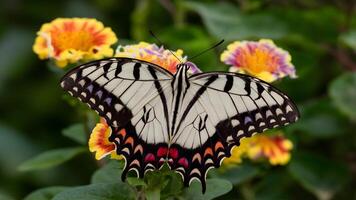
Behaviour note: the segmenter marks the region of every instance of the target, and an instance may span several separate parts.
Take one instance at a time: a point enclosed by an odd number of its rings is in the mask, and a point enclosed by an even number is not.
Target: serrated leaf
[[[331,83],[329,93],[335,104],[338,108],[352,119],[356,120],[356,72],[352,72],[352,73],[343,74]]]
[[[187,199],[196,200],[206,200],[213,199],[217,197],[221,196],[227,193],[232,189],[232,185],[229,181],[222,179],[212,178],[214,179],[207,179],[206,183],[207,185],[206,191],[205,194],[202,194],[202,190],[201,185],[198,181],[193,181],[191,185],[187,188],[184,191],[183,198]]]
[[[83,144],[83,145],[87,143],[87,135],[85,131],[85,128],[83,124],[74,124],[64,129],[62,132],[63,135],[73,140],[74,141],[78,142],[79,144]]]
[[[122,168],[123,166],[121,162],[120,161],[112,160],[104,166],[97,170],[93,175],[91,179],[91,183],[108,183],[119,182],[121,181],[120,176],[121,178]]]
[[[288,168],[290,173],[296,180],[300,182],[302,186],[311,192],[315,195],[320,199],[331,199],[336,192],[341,189],[344,184],[348,181],[349,177],[349,173],[345,165],[317,155],[310,153],[296,153],[293,158]]]
[[[185,3],[188,8],[197,12],[201,15],[203,21],[207,28],[210,33],[218,38],[223,38],[227,40],[233,40],[244,39],[253,37],[262,38],[271,38],[273,39],[280,38],[286,34],[286,25],[282,21],[271,15],[265,14],[252,14],[246,15],[241,13],[239,9],[233,5],[226,3],[212,3],[210,4],[206,3],[194,2],[190,1]],[[273,25],[273,28],[270,27]]]
[[[84,186],[74,187],[63,191],[56,195],[52,200],[90,200],[131,200],[135,199],[135,193],[133,189],[126,184],[118,182],[114,183],[101,183],[88,185]]]
[[[24,198],[24,200],[50,200],[57,194],[69,188],[70,187],[58,186],[54,186],[52,187],[42,188],[35,191],[31,193]]]
[[[68,148],[58,149],[47,151],[38,155],[31,159],[26,161],[19,166],[19,170],[22,171],[27,171],[43,169],[54,167],[67,161],[82,153],[86,151],[86,148],[80,147],[76,147],[72,148]]]

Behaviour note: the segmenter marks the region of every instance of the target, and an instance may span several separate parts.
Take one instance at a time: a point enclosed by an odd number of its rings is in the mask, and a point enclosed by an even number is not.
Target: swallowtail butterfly
[[[220,166],[224,158],[230,157],[232,148],[239,145],[241,137],[250,137],[253,133],[257,133],[294,122],[298,119],[299,113],[294,103],[283,93],[269,84],[256,78],[243,74],[219,72],[200,73],[189,76],[187,72],[191,63],[182,63],[177,66],[177,72],[173,74],[158,65],[140,60],[128,58],[110,58],[91,62],[79,66],[68,72],[61,80],[61,87],[75,97],[86,103],[103,117],[113,130],[109,140],[115,143],[117,154],[123,155],[126,162],[122,175],[124,181],[128,171],[132,170],[136,171],[138,177],[142,178],[146,172],[161,168],[164,163],[181,175],[185,186],[189,186],[192,180],[196,179],[200,181],[204,192],[206,188],[206,176],[209,169]]]

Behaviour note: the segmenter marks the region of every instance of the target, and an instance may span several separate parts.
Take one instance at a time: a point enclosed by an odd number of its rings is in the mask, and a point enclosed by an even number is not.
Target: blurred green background
[[[262,38],[271,38],[281,47],[289,51],[297,71],[298,79],[291,80],[287,78],[276,83],[277,87],[289,94],[298,105],[301,111],[301,121],[284,129],[286,136],[292,140],[294,144],[292,159],[287,166],[273,167],[267,165],[244,162],[241,166],[224,175],[218,175],[231,181],[235,187],[221,199],[356,199],[356,26],[355,1],[351,0],[234,0],[207,1],[157,0],[116,1],[112,0],[72,0],[56,1],[34,0],[1,0],[0,5],[0,199],[21,199],[36,189],[51,186],[74,186],[88,184],[94,171],[99,167],[88,150],[78,149],[68,149],[73,154],[63,158],[63,154],[59,154],[59,160],[51,160],[49,165],[63,164],[55,167],[41,170],[19,170],[20,164],[38,154],[49,150],[76,147],[77,143],[62,134],[62,130],[72,125],[83,121],[83,116],[74,110],[63,98],[63,93],[58,83],[63,72],[49,66],[47,61],[40,61],[32,50],[32,44],[41,25],[58,17],[88,17],[95,18],[112,28],[119,38],[119,44],[135,43],[141,41],[156,42],[148,35],[148,30],[153,30],[167,45],[171,49],[183,48],[185,55],[194,55],[222,39],[227,41],[219,47],[197,58],[194,62],[204,71],[229,69],[219,61],[219,56],[228,43],[237,40],[254,40]],[[72,126],[70,130],[82,128]]]

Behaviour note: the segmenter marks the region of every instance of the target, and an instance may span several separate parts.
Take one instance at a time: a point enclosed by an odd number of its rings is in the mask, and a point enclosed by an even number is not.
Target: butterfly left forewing
[[[169,96],[172,92],[170,86],[171,81],[173,77],[171,73],[156,65],[144,61],[127,58],[111,58],[90,62],[77,67],[70,71],[62,78],[61,83],[62,88],[81,101],[86,103],[102,117],[103,116],[112,129],[112,133],[110,137],[110,141],[115,143],[117,153],[125,158],[126,162],[123,174],[123,180],[129,170],[133,170],[137,172],[138,176],[142,178],[145,172],[151,170],[161,167],[163,163],[161,158],[166,156],[168,140],[168,124]]]
[[[116,127],[122,127],[131,119],[136,112],[141,109],[144,103],[159,95],[160,91],[163,87],[157,89],[157,80],[162,85],[168,85],[172,79],[172,75],[167,71],[155,65],[142,61],[126,58],[112,58],[87,63],[77,67],[67,73],[61,80],[61,87],[72,95],[80,100],[99,113],[99,115],[105,118],[109,125]]]
[[[235,146],[239,145],[240,139],[244,137],[250,137],[253,133],[262,132],[268,129],[294,122],[298,119],[299,114],[293,102],[291,102],[287,96],[267,83],[255,78],[249,76],[231,73],[203,73],[189,78],[190,86],[187,91],[187,95],[183,101],[181,111],[177,122],[178,126],[172,138],[172,146],[180,152],[179,156],[175,157],[169,156],[171,163],[171,167],[181,174],[187,186],[193,179],[197,179],[201,181],[203,186],[203,191],[205,188],[205,180],[207,171],[213,167],[219,167],[223,159],[230,156],[231,149]]]

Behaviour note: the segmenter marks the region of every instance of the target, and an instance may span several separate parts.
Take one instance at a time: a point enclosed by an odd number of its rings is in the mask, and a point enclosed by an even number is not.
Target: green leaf
[[[266,200],[285,199],[289,199],[289,195],[287,190],[293,181],[290,177],[290,176],[284,169],[282,170],[279,169],[278,171],[270,171],[259,182],[254,184],[254,189],[255,199],[258,200]]]
[[[24,198],[24,200],[50,200],[57,194],[65,190],[66,189],[68,189],[68,187],[60,186],[54,186],[52,187],[42,188],[35,191],[31,193]]]
[[[146,174],[145,181],[147,182],[147,186],[145,189],[146,196],[148,200],[160,199],[161,193],[161,188],[162,188],[166,186],[168,182],[164,180],[164,175],[162,175],[166,172],[162,171],[154,171]]]
[[[27,29],[23,28],[13,27],[7,27],[4,32],[1,32],[0,43],[0,52],[7,52],[0,54],[1,65],[0,70],[0,92],[6,84],[3,82],[16,75],[18,76],[18,71],[23,69],[21,68],[31,66],[34,60],[32,57],[33,54],[30,47],[33,41],[34,33],[33,33]]]
[[[354,120],[356,120],[356,89],[356,72],[351,72],[353,73],[349,73],[342,75],[332,82],[329,91],[331,97],[338,108],[347,115]]]
[[[8,195],[1,192],[0,193],[0,200],[14,200],[14,198]]]
[[[318,197],[320,199],[331,199],[336,192],[341,189],[344,184],[346,184],[349,178],[349,173],[345,165],[317,155],[310,153],[296,153],[293,157],[293,159],[288,167],[289,171],[294,178],[301,183],[301,185]]]
[[[135,199],[135,193],[133,189],[126,184],[118,182],[114,183],[101,183],[88,185],[84,186],[74,187],[70,189],[65,190],[58,194],[52,199],[54,200],[89,200],[87,199],[94,200],[128,200]]]
[[[145,190],[147,200],[157,200],[162,198],[160,198],[161,196],[161,192],[159,187],[152,187],[152,188]]]
[[[79,143],[79,144],[83,144],[83,145],[87,143],[87,137],[84,126],[83,124],[73,124],[62,131],[62,134],[67,137]]]
[[[34,170],[45,169],[53,167],[63,163],[82,153],[86,151],[86,148],[80,147],[76,147],[72,148],[67,148],[52,150],[42,153],[31,159],[26,161],[19,166],[19,170],[24,171],[29,171]]]
[[[127,180],[128,184],[129,184],[133,186],[145,186],[147,185],[144,180],[136,177],[127,177]]]
[[[37,146],[32,143],[25,135],[26,134],[17,131],[2,124],[0,124],[0,163],[1,179],[5,179],[5,177],[9,177],[13,176],[14,177],[21,174],[17,171],[13,169],[17,168],[23,161],[23,160],[27,159],[35,154],[39,151]]]
[[[203,31],[201,27],[195,26],[187,26],[189,25],[179,28],[172,26],[166,28],[162,31],[158,33],[161,39],[169,44],[173,47],[179,48],[184,47],[184,55],[188,55],[188,59],[202,51],[211,47],[217,41],[211,38],[207,33]],[[218,56],[215,56],[215,51],[209,51],[199,56],[194,59],[194,63],[203,71],[225,71],[227,67],[218,60]],[[176,37],[172,37],[173,34]]]
[[[301,113],[301,119],[295,124],[289,127],[294,130],[296,129],[301,131],[311,136],[319,138],[328,138],[338,136],[344,134],[348,132],[347,125],[348,127],[348,121],[346,117],[340,113],[338,109],[334,106],[329,98],[325,98],[321,99],[318,99],[314,101],[309,102],[306,104],[299,106]]]
[[[354,29],[349,31],[345,33],[344,32],[341,36],[340,34],[340,40],[344,43],[350,47],[354,50],[356,51],[356,29]]]
[[[252,14],[246,15],[241,13],[239,9],[233,5],[226,3],[201,3],[189,1],[185,4],[188,8],[197,12],[201,15],[203,21],[207,28],[210,33],[218,38],[223,38],[227,40],[231,40],[244,39],[253,37],[262,38],[272,38],[274,39],[283,37],[286,33],[286,27],[284,23],[271,15],[267,14]]]
[[[259,174],[259,169],[255,166],[251,164],[243,163],[239,165],[234,167],[228,168],[220,168],[219,170],[215,170],[210,173],[210,177],[222,178],[230,181],[233,185],[237,185],[246,181],[254,177]]]
[[[184,186],[183,185],[182,179],[180,175],[175,172],[171,170],[170,170],[166,172],[165,173],[165,179],[163,180],[167,181],[167,183],[161,190],[161,198],[164,199],[170,197],[175,197],[179,195],[182,191]]]
[[[120,179],[122,171],[123,163],[115,160],[111,160],[110,162],[101,168],[96,171],[93,175],[91,179],[91,183],[111,183],[121,181]]]
[[[232,185],[229,181],[222,179],[212,178],[214,179],[207,179],[206,184],[207,182],[207,186],[205,194],[202,194],[202,190],[201,185],[198,181],[193,181],[189,188],[186,188],[183,195],[183,198],[187,199],[202,200],[206,200],[213,199],[227,193],[232,189]]]

